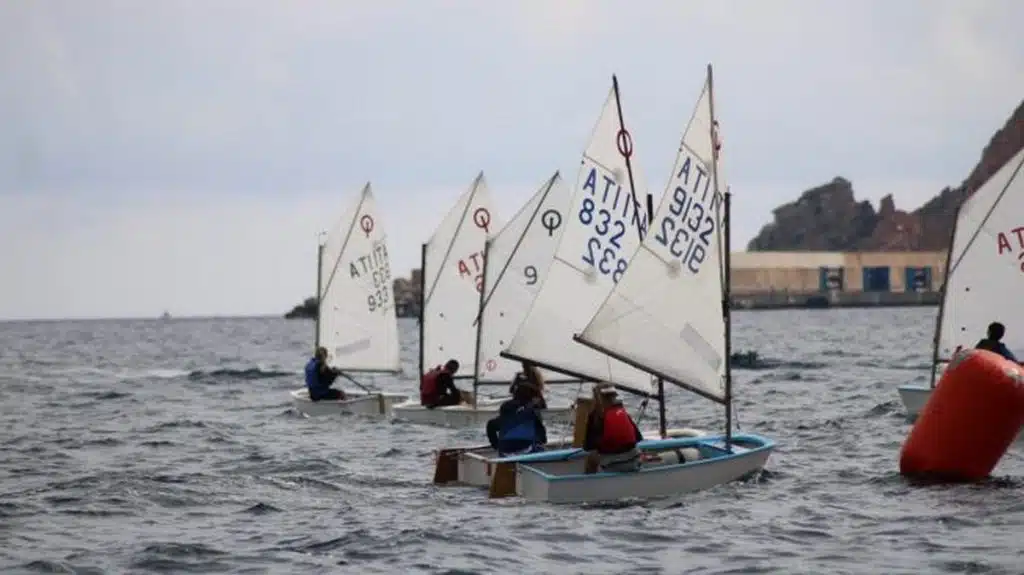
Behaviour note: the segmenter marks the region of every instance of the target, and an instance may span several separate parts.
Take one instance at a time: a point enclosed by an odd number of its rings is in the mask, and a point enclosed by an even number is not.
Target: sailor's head
[[[450,374],[454,375],[458,370],[460,366],[458,361],[454,359],[451,359],[446,362],[444,366],[444,370]]]
[[[605,383],[599,383],[593,388],[594,399],[598,407],[603,408],[617,403],[621,404],[621,399],[619,399],[617,391],[611,384]]]
[[[1005,327],[1002,323],[994,322],[988,325],[987,332],[988,338],[994,341],[999,341],[1005,334]]]
[[[319,360],[323,361],[327,359],[328,355],[327,349],[321,346],[316,348],[315,353],[315,358]]]
[[[517,373],[513,383],[513,396],[519,399],[525,400],[529,400],[538,395],[539,390],[535,383],[533,382],[522,373]]]

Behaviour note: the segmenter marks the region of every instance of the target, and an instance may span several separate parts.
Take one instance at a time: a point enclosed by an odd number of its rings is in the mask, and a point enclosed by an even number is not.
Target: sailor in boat
[[[309,360],[305,367],[305,379],[310,399],[314,401],[327,400],[345,400],[345,395],[341,390],[330,387],[342,371],[331,367],[327,363],[327,350],[323,347],[318,347],[315,352],[314,357]]]
[[[584,449],[588,452],[585,473],[594,473],[598,471],[628,472],[640,469],[640,451],[636,445],[644,439],[636,424],[626,410],[614,387],[606,384],[600,384],[594,388],[595,407],[588,417]]]
[[[1002,323],[994,322],[987,327],[987,337],[979,341],[976,345],[976,349],[982,349],[996,353],[1008,360],[1018,363],[1020,362],[1001,340],[1005,334],[1005,327]]]
[[[546,429],[540,413],[540,406],[543,401],[538,388],[525,373],[517,373],[516,380],[513,384],[513,398],[506,401],[499,407],[499,415],[487,423],[487,432],[490,443],[502,457],[540,451],[547,442]]]
[[[460,366],[459,361],[451,359],[442,366],[436,366],[421,377],[420,393],[421,405],[430,409],[438,407],[458,405],[463,401],[463,393],[454,385],[454,377]]]
[[[547,408],[546,401],[544,398],[544,393],[545,383],[542,375],[539,369],[533,364],[526,362],[522,362],[523,371],[517,374],[512,383],[510,390],[510,395],[515,396],[515,390],[518,383],[525,380],[534,386],[537,398],[537,408],[542,410]]]

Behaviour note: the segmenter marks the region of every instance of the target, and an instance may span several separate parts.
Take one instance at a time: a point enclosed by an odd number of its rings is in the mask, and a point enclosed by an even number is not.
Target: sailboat
[[[614,145],[622,132],[617,85],[614,81],[584,155],[574,195],[558,181],[541,201],[535,196],[517,217],[528,221],[518,227],[513,219],[499,237],[489,242],[488,273],[493,265],[500,272],[481,307],[479,359],[495,369],[505,366],[503,376],[506,383],[519,364],[506,358],[501,365],[495,355],[529,361],[550,368],[542,371],[546,381],[626,381],[619,388],[647,398],[653,395],[649,376],[571,342],[576,326],[580,328],[614,284],[614,274],[588,274],[577,266],[582,243],[593,249],[593,244],[577,231],[582,229],[607,236],[608,246],[622,246],[623,250],[638,244],[637,226],[646,222],[632,216],[637,214],[631,194],[620,187],[628,167]],[[501,458],[491,446],[444,448],[438,452],[434,483],[454,483],[478,486],[490,486],[499,461],[509,462],[517,459]],[[701,431],[688,428],[666,430],[663,418],[658,432],[644,432],[645,437],[686,437],[703,435]],[[544,338],[535,346],[521,339],[517,347],[513,342],[523,331],[525,322],[530,322]],[[571,446],[572,441],[551,441],[546,447],[553,450]],[[523,281],[509,280],[508,269],[521,270]],[[563,233],[579,243],[566,245]],[[577,413],[577,423],[585,420],[587,413]],[[539,307],[535,300],[538,296],[547,298]],[[503,264],[496,256],[509,254]],[[588,210],[596,215],[586,223]],[[561,281],[548,277],[555,272]],[[601,207],[593,202],[600,197]],[[623,145],[632,146],[628,138]]]
[[[1024,352],[1024,309],[1013,302],[1024,290],[1024,238],[1021,234],[1020,214],[1024,211],[1024,150],[1021,150],[960,205],[958,210],[947,257],[942,298],[936,322],[930,382],[928,386],[906,385],[898,387],[908,418],[915,419],[927,402],[935,386],[940,370],[959,348],[970,348],[985,336],[988,323],[998,321],[1006,326],[1005,345],[1017,353]]]
[[[698,437],[653,439],[638,444],[646,461],[639,471],[583,473],[586,454],[581,450],[564,450],[517,457],[515,493],[532,500],[566,503],[602,501],[631,497],[663,497],[701,490],[748,476],[762,469],[775,445],[771,439],[752,434],[734,434],[731,429],[733,393],[730,366],[730,314],[728,306],[729,266],[729,192],[719,193],[718,153],[719,143],[714,110],[712,70],[709,64],[705,84],[695,110],[685,130],[671,178],[657,212],[653,214],[651,230],[630,255],[624,272],[575,338],[582,345],[657,377],[660,388],[665,380],[725,407],[725,434]],[[683,449],[693,455],[684,458]]]
[[[388,415],[393,406],[407,399],[407,395],[373,390],[356,379],[355,375],[394,374],[401,372],[399,353],[398,328],[393,295],[390,265],[385,232],[378,214],[370,183],[366,183],[354,207],[344,213],[337,226],[326,234],[326,239],[318,244],[317,265],[317,289],[318,309],[315,324],[314,347],[323,346],[328,352],[328,365],[341,369],[341,376],[359,389],[343,389],[346,399],[312,401],[305,386],[291,392],[294,407],[305,416],[314,416],[347,413],[374,415]]]
[[[452,358],[460,362],[460,372],[470,375],[456,375],[456,380],[475,380],[478,372],[477,357],[479,303],[484,284],[486,242],[502,227],[495,214],[485,178],[482,171],[448,214],[429,241],[422,248],[422,271],[421,275],[423,300],[420,325],[420,375]],[[466,394],[466,401],[459,405],[427,409],[415,398],[394,407],[395,417],[413,422],[453,427],[484,426],[487,420],[495,417],[503,399],[485,399],[477,397],[475,392]],[[547,417],[569,419],[572,404],[553,402],[546,411]]]

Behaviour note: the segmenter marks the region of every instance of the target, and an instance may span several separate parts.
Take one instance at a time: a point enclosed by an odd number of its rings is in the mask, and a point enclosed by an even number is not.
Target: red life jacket
[[[437,384],[437,380],[442,370],[442,366],[438,365],[426,373],[421,377],[420,392],[421,405],[432,405],[438,401],[439,397],[439,390]]]
[[[601,453],[612,454],[625,452],[636,445],[636,434],[633,423],[627,411],[620,404],[607,409],[604,413],[602,434],[597,443],[597,450]]]

